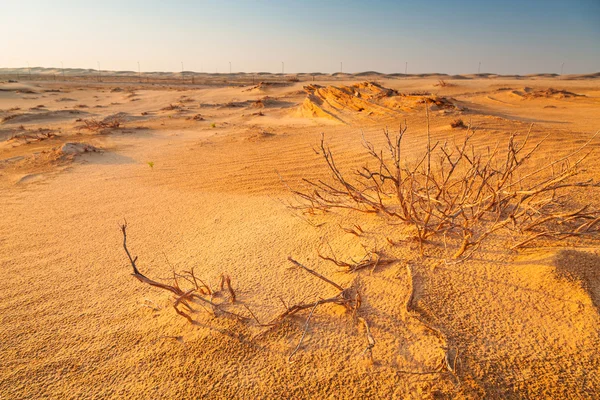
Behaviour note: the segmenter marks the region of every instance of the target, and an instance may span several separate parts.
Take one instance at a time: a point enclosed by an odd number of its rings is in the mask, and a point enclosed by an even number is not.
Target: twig
[[[367,341],[368,344],[364,351],[360,354],[363,355],[368,352],[370,357],[371,361],[373,361],[373,357],[372,350],[374,347],[376,343],[374,338],[371,333],[370,328],[365,318],[359,317],[358,320],[360,322],[364,325],[366,333]]]
[[[306,320],[302,335],[296,347],[292,352],[288,358],[288,363],[292,363],[292,358],[296,353],[300,347],[303,341],[309,326],[310,319],[311,319],[314,312],[318,305],[323,304],[319,302],[321,301],[317,301],[312,308],[311,311]]]
[[[324,276],[305,266],[300,263],[292,258],[293,257],[288,257],[288,260],[298,267],[300,267],[306,271],[317,277],[327,283],[333,286],[340,291],[344,291],[344,288],[332,281],[324,277]]]

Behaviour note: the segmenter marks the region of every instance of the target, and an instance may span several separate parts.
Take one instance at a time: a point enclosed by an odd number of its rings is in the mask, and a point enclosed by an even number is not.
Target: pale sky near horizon
[[[281,72],[281,61],[285,62],[285,72],[338,72],[342,61],[344,72],[359,72],[371,70],[387,73],[403,72],[408,61],[408,73],[440,72],[454,74],[476,73],[481,60],[481,72],[508,74],[559,73],[563,62],[565,73],[600,72],[600,0],[509,0],[499,1],[471,0],[449,1],[439,0],[419,1],[257,0],[137,1],[0,0],[0,68],[28,66],[61,67],[61,60],[66,68],[97,68],[98,61],[102,70],[137,70],[138,60],[142,71],[180,71],[182,61],[186,71],[229,72],[229,61],[233,72]]]

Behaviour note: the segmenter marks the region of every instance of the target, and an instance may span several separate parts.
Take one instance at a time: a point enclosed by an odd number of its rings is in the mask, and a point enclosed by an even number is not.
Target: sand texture
[[[328,181],[332,175],[316,150],[323,132],[341,170],[352,171],[369,161],[362,146],[362,137],[381,147],[384,127],[393,131],[406,122],[405,152],[416,157],[427,143],[425,105],[429,106],[431,137],[436,141],[462,140],[466,130],[449,126],[457,118],[478,128],[472,142],[480,150],[530,129],[532,140],[548,137],[532,161],[533,165],[556,159],[586,142],[600,127],[600,81],[598,77],[499,77],[381,76],[366,73],[362,75],[300,76],[298,81],[230,84],[213,81],[192,85],[92,81],[0,82],[0,373],[0,399],[43,398],[295,398],[597,398],[600,394],[600,247],[597,236],[561,241],[541,240],[516,252],[509,249],[514,239],[507,234],[494,235],[468,262],[450,263],[434,251],[422,259],[407,227],[387,224],[375,215],[342,210],[312,215],[287,207],[296,200],[288,187],[304,187],[303,179]],[[128,246],[142,275],[173,285],[173,271],[191,271],[211,288],[218,288],[222,273],[229,276],[237,299],[232,305],[226,289],[213,297],[226,310],[249,317],[245,322],[196,306],[192,324],[174,312],[172,293],[142,283],[134,277],[122,244],[121,224],[127,220]],[[296,304],[336,296],[337,289],[289,262],[288,256],[362,297],[358,315],[339,304],[324,304],[315,309],[305,330],[309,308],[273,327],[260,327]],[[326,252],[346,261],[362,259],[373,248],[391,261],[351,273],[318,256]],[[581,171],[582,179],[600,179],[600,142],[597,137],[588,147],[592,152]],[[600,208],[600,188],[568,200]],[[369,334],[360,318],[366,321],[375,344],[369,352]],[[191,283],[179,278],[183,290]],[[302,344],[288,362],[303,335]]]

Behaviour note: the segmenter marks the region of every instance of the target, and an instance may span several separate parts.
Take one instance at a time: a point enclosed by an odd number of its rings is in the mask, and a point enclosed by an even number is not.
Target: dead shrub
[[[190,120],[199,121],[203,121],[205,120],[203,116],[201,114],[197,114],[192,117],[189,117],[186,119]]]
[[[524,167],[545,140],[528,147],[531,129],[521,142],[517,134],[512,134],[503,146],[499,143],[487,151],[477,151],[472,142],[474,132],[469,128],[461,144],[432,143],[429,135],[424,153],[414,161],[407,159],[401,145],[407,127],[403,126],[395,136],[384,130],[386,144],[384,149],[378,149],[363,137],[363,145],[375,166],[364,165],[350,174],[339,169],[332,151],[326,144],[323,136],[317,151],[324,160],[333,177],[328,181],[304,179],[305,189],[291,189],[300,202],[292,207],[311,213],[341,209],[374,214],[391,221],[401,222],[415,229],[422,256],[426,245],[433,245],[434,239],[443,240],[448,255],[455,259],[465,259],[471,256],[488,237],[502,229],[507,230],[516,238],[513,248],[522,247],[540,238],[560,240],[570,237],[597,235],[600,230],[600,212],[589,205],[575,207],[566,200],[573,191],[584,191],[599,187],[600,183],[593,180],[578,180],[582,164],[589,154],[587,148],[592,139],[574,152],[530,172]]]
[[[19,132],[14,134],[7,140],[12,141],[21,141],[26,144],[34,142],[38,142],[50,139],[57,137],[53,130],[45,128],[40,128],[36,131],[28,131],[24,128]]]
[[[462,119],[459,118],[454,120],[450,123],[450,126],[454,129],[465,129],[469,128],[467,126]]]
[[[448,82],[443,79],[441,79],[433,86],[440,87],[449,87],[454,86],[454,85]]]
[[[285,310],[275,316],[268,322],[261,322],[248,306],[239,302],[230,277],[226,274],[221,274],[220,281],[218,288],[212,288],[196,275],[193,268],[179,273],[172,269],[172,283],[161,282],[148,278],[139,271],[137,264],[138,256],[132,256],[127,246],[127,222],[120,226],[123,237],[123,247],[133,271],[132,276],[141,282],[164,290],[173,294],[173,307],[176,313],[185,318],[192,324],[198,324],[193,315],[203,311],[213,317],[226,317],[233,318],[243,323],[250,323],[254,321],[256,326],[264,329],[258,336],[262,335],[279,326],[284,322],[303,312],[310,311],[304,326],[302,335],[297,345],[288,357],[288,362],[292,363],[292,358],[300,349],[313,314],[318,307],[325,304],[335,304],[343,306],[351,315],[355,323],[365,327],[367,340],[367,345],[363,353],[372,356],[371,351],[375,345],[375,341],[369,329],[369,325],[364,317],[358,315],[362,302],[361,296],[358,290],[354,287],[345,288],[313,270],[300,263],[291,257],[287,260],[296,267],[314,276],[327,284],[329,288],[335,289],[335,294],[323,296],[312,302],[302,302],[295,304],[286,304],[280,296],[279,300],[283,303]]]
[[[180,105],[174,104],[170,104],[167,106],[160,109],[163,111],[169,111],[182,110],[182,108]]]
[[[83,124],[83,128],[95,132],[97,132],[108,129],[116,129],[121,127],[124,121],[121,117],[117,116],[110,116],[102,120],[97,120],[93,118],[87,119],[82,120]]]

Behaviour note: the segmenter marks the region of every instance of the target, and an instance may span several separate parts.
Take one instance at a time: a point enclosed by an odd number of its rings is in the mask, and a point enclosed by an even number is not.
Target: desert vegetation
[[[451,128],[456,129],[465,129],[468,127],[465,123],[461,118],[457,118],[450,123]]]
[[[570,237],[598,234],[600,227],[600,212],[587,205],[575,208],[569,201],[569,195],[578,190],[586,191],[600,186],[598,181],[577,179],[583,163],[590,153],[587,147],[597,134],[575,151],[545,165],[527,170],[527,162],[543,144],[543,140],[529,146],[529,132],[521,139],[514,133],[503,146],[499,143],[484,150],[478,150],[470,143],[475,131],[469,129],[462,141],[457,143],[439,142],[432,143],[428,134],[427,146],[420,157],[409,159],[402,153],[402,139],[408,128],[404,125],[395,136],[385,129],[386,149],[378,149],[368,141],[363,140],[364,148],[375,163],[375,167],[363,166],[352,174],[352,180],[337,167],[333,153],[322,136],[319,151],[332,174],[332,182],[304,180],[309,189],[293,191],[304,202],[296,207],[312,214],[342,208],[364,213],[371,213],[392,221],[401,222],[415,229],[421,256],[425,255],[427,245],[442,239],[445,250],[451,258],[464,260],[472,255],[489,236],[502,229],[509,230],[516,239],[511,248],[516,249],[527,245],[540,238],[564,239]]]
[[[123,118],[116,116],[110,116],[100,120],[92,118],[88,119],[84,119],[81,121],[83,124],[82,128],[94,132],[100,132],[100,131],[116,129],[122,126],[123,122]]]
[[[384,148],[378,148],[363,136],[362,145],[370,161],[355,170],[342,170],[336,161],[335,153],[322,135],[317,151],[330,172],[330,180],[303,179],[304,186],[301,190],[285,184],[297,200],[288,206],[295,212],[302,212],[309,219],[318,214],[326,215],[337,210],[345,210],[351,215],[365,214],[385,221],[385,230],[380,232],[391,246],[406,246],[412,241],[418,244],[411,262],[399,260],[378,249],[368,250],[362,259],[349,261],[347,256],[319,250],[317,256],[349,274],[377,273],[378,269],[401,262],[405,265],[408,294],[400,305],[407,314],[437,338],[442,355],[437,367],[427,371],[407,371],[407,373],[447,374],[460,387],[460,350],[451,345],[445,333],[431,322],[431,317],[415,305],[415,289],[413,263],[434,256],[445,261],[446,265],[466,262],[485,247],[485,242],[501,231],[506,231],[511,239],[510,248],[514,250],[533,245],[541,239],[559,242],[576,237],[597,238],[600,231],[600,212],[590,204],[579,204],[574,199],[588,198],[600,183],[594,180],[580,177],[597,133],[576,149],[552,161],[541,164],[531,163],[544,144],[544,139],[531,142],[531,130],[521,135],[515,133],[491,146],[477,146],[472,142],[477,130],[469,126],[462,138],[456,141],[431,141],[428,121],[426,141],[420,154],[413,151],[408,156],[402,144],[408,128],[404,123],[396,133],[383,130]],[[173,293],[172,306],[175,312],[193,324],[199,324],[194,316],[201,312],[209,316],[231,318],[259,329],[257,338],[274,329],[280,329],[282,323],[302,313],[306,315],[297,344],[288,351],[287,359],[290,363],[301,348],[310,324],[319,306],[332,303],[344,307],[346,314],[363,333],[365,346],[361,353],[373,362],[373,353],[377,340],[370,328],[369,312],[361,308],[363,294],[357,285],[344,287],[289,256],[288,262],[324,282],[336,292],[323,294],[317,301],[283,305],[285,310],[266,321],[259,320],[250,306],[238,300],[230,276],[222,273],[218,287],[210,287],[191,269],[184,271],[173,271],[170,283],[153,280],[141,273],[127,246],[127,223],[121,226],[124,249],[136,279],[143,283]],[[357,221],[350,226],[340,227],[343,232],[360,238],[365,232]],[[413,232],[404,242],[397,242],[390,238],[398,230]]]
[[[283,302],[285,311],[275,316],[266,322],[261,322],[247,305],[243,304],[236,309],[232,309],[236,304],[236,295],[232,285],[231,278],[225,274],[221,274],[220,282],[217,288],[212,288],[196,275],[193,268],[188,271],[172,272],[172,284],[165,283],[150,279],[141,273],[137,266],[138,256],[133,257],[127,246],[127,222],[121,225],[123,238],[123,247],[133,270],[132,275],[141,282],[173,293],[173,307],[176,313],[188,320],[192,324],[197,324],[191,314],[202,311],[214,317],[222,316],[232,318],[242,322],[253,321],[257,327],[263,329],[260,335],[279,326],[285,321],[304,311],[309,311],[300,340],[287,358],[290,363],[303,343],[310,321],[316,309],[322,304],[335,304],[343,306],[351,315],[354,322],[364,327],[366,336],[366,346],[363,352],[372,358],[372,350],[375,345],[375,340],[371,333],[366,319],[360,316],[361,296],[356,287],[345,288],[302,264],[291,257],[287,257],[289,262],[331,286],[336,290],[335,295],[325,296],[314,302],[304,302],[296,304],[287,304]],[[179,282],[186,282],[187,287],[182,288]],[[228,295],[228,300],[224,300],[224,294]]]

